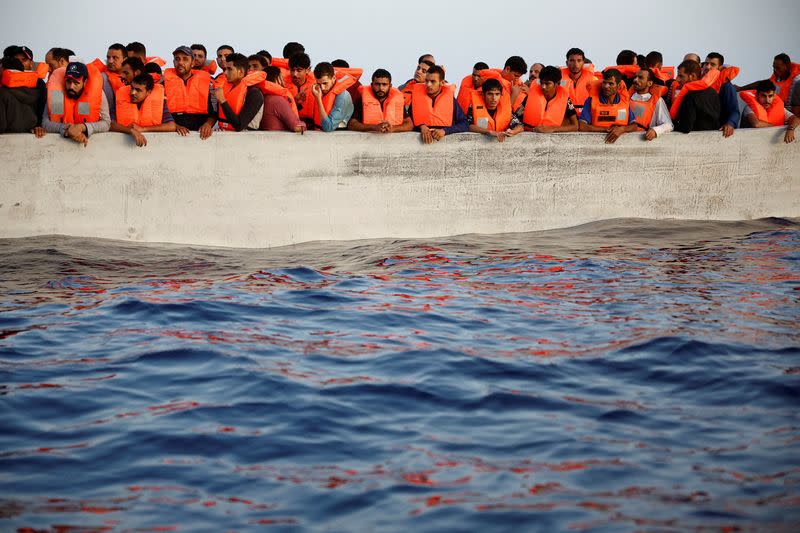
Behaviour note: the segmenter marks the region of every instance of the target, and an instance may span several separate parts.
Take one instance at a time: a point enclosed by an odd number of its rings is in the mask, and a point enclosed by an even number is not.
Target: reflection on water
[[[375,241],[307,244],[270,250],[239,250],[147,245],[55,237],[0,241],[0,531],[199,531],[248,530],[268,526],[282,530],[648,530],[793,530],[800,521],[800,330],[800,225],[793,219],[729,223],[616,220],[566,230],[498,236],[467,236],[431,241]]]

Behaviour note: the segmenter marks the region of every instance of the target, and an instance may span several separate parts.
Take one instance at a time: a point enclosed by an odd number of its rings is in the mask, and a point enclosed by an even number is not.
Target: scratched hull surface
[[[548,232],[444,239],[319,243],[269,250],[241,250],[133,244],[90,239],[48,238],[0,240],[0,531],[247,531],[267,526],[286,531],[591,531],[795,530],[800,518],[800,223],[795,218],[742,222],[659,222],[629,219]]]

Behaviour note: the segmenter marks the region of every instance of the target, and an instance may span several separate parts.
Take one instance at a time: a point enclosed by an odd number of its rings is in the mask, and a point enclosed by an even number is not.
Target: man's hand
[[[784,142],[788,144],[788,143],[792,143],[795,139],[795,133],[793,128],[787,128],[784,137]]]
[[[45,136],[46,135],[46,131],[44,128],[40,126],[35,126],[31,131],[35,136],[37,138],[41,138]]]
[[[436,128],[431,131],[432,138],[436,141],[438,141],[445,137],[445,133],[443,129]]]
[[[427,144],[431,144],[434,140],[432,132],[434,131],[426,125],[422,125],[420,129],[421,131],[421,135],[423,143]]]
[[[555,126],[547,126],[539,125],[541,126],[536,126],[533,130],[534,132],[541,133],[553,133],[555,129]]]
[[[296,125],[293,132],[298,133],[302,135],[307,129],[307,125],[304,123],[303,123]]]
[[[605,139],[605,144],[611,144],[615,142],[623,133],[624,135],[624,129],[620,126],[614,126],[610,128],[610,129]]]
[[[131,134],[134,138],[137,146],[142,147],[147,145],[147,141],[143,134],[134,127],[131,130]]]
[[[204,140],[210,137],[213,133],[212,126],[206,123],[199,128],[199,133],[201,140]]]
[[[649,128],[645,134],[644,136],[645,140],[650,141],[654,140],[657,136],[656,132],[653,128]]]
[[[373,130],[374,131],[375,131],[379,133],[391,133],[393,130],[393,126],[386,121],[384,121],[376,125],[378,127]]]
[[[719,130],[723,132],[723,137],[726,138],[731,137],[734,133],[734,128],[731,124],[727,123],[724,125]]]
[[[183,136],[188,136],[190,132],[191,131],[187,128],[183,126],[177,125],[176,127],[176,131],[178,135]]]
[[[319,84],[313,84],[311,87],[312,95],[316,98],[317,98],[321,99],[322,95],[322,92],[320,87]]]
[[[86,129],[84,124],[71,124],[67,129],[66,136],[73,139],[78,135],[84,133]]]
[[[501,132],[491,131],[490,134],[496,138],[498,142],[504,142],[507,137],[509,136],[507,132]]]
[[[217,101],[220,105],[226,102],[226,99],[224,94],[224,90],[221,88],[215,88],[214,91],[214,95]]]

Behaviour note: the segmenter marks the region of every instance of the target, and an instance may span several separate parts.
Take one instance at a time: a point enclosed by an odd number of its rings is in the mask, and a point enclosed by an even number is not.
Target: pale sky
[[[94,0],[33,0],[26,2],[5,2],[0,23],[1,46],[12,44],[31,46],[37,61],[53,45],[70,48],[87,61],[104,56],[109,43],[142,41],[151,55],[159,55],[171,63],[171,51],[180,44],[203,43],[212,55],[223,42],[248,55],[264,48],[277,57],[287,41],[303,42],[313,62],[344,58],[353,66],[365,68],[364,82],[377,67],[388,68],[396,85],[412,76],[418,55],[429,51],[447,70],[447,78],[455,83],[470,72],[475,61],[485,61],[492,67],[501,67],[508,56],[520,55],[529,63],[564,65],[566,49],[579,46],[599,68],[615,63],[616,54],[624,47],[645,54],[653,49],[663,52],[666,65],[677,65],[687,51],[704,55],[714,50],[723,54],[727,63],[741,67],[740,84],[770,76],[773,56],[782,51],[800,63],[800,0],[775,0],[768,2],[729,0],[670,0],[666,2],[604,2],[580,0],[542,2],[530,0],[436,2],[413,0],[394,1],[306,0],[296,2],[180,0],[116,2]]]

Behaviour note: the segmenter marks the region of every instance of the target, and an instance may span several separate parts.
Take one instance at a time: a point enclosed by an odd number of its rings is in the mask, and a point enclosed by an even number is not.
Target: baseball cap
[[[178,47],[173,51],[173,55],[180,53],[187,55],[192,58],[193,54],[191,48],[185,45],[183,45]]]
[[[28,57],[28,59],[32,60],[33,58],[33,53],[31,49],[26,46],[19,46],[19,47],[16,53],[22,53]]]
[[[78,62],[70,62],[67,67],[65,74],[65,78],[72,78],[77,80],[84,79],[88,77],[88,70],[85,64]]]

